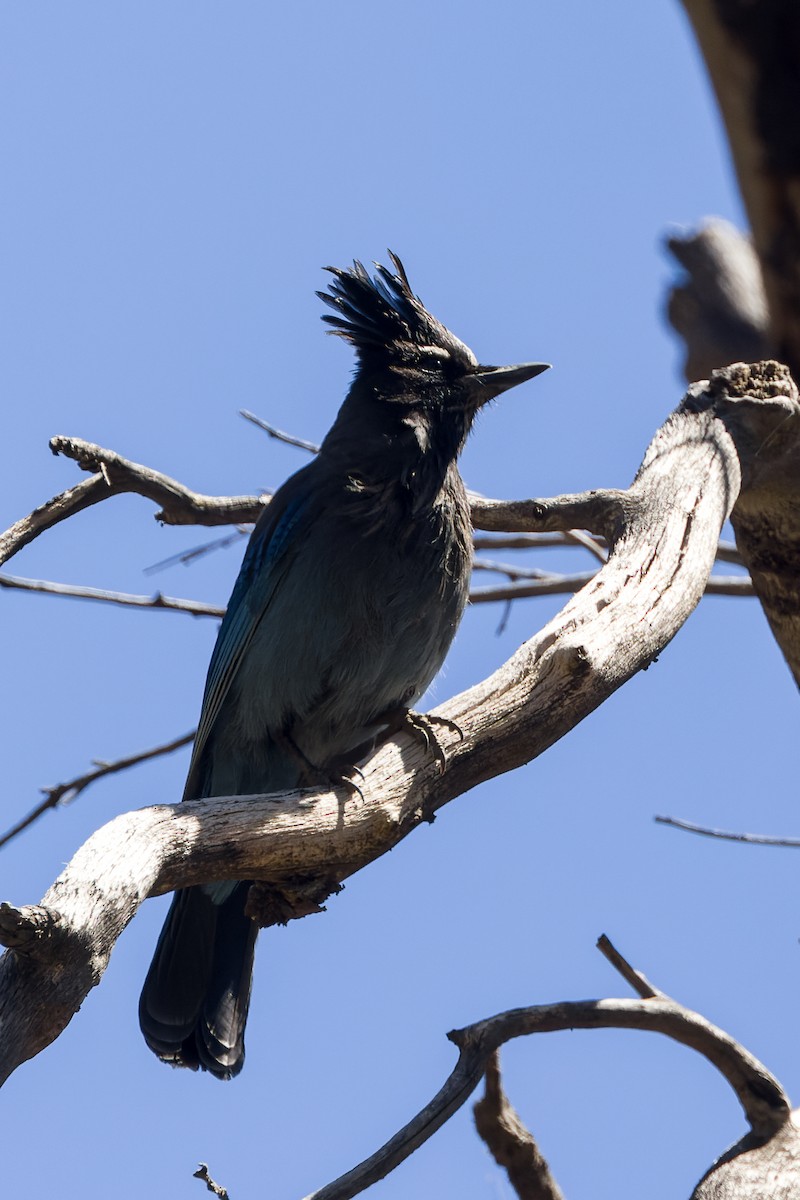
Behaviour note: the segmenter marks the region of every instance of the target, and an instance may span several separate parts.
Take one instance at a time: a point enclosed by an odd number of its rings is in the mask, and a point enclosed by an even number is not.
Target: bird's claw
[[[443,726],[458,735],[460,741],[464,740],[463,730],[454,721],[436,714],[421,714],[409,709],[405,715],[405,723],[411,733],[423,742],[426,752],[432,752],[436,760],[440,774],[444,774],[447,768],[447,755],[432,727],[436,725]]]

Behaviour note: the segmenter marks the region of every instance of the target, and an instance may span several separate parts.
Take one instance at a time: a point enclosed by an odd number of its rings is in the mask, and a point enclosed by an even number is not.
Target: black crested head
[[[349,465],[357,457],[362,464],[371,453],[378,472],[414,476],[421,503],[436,492],[438,483],[462,449],[477,411],[489,400],[546,369],[546,364],[530,363],[509,367],[481,366],[472,351],[427,310],[412,290],[400,259],[389,252],[394,272],[377,263],[372,277],[358,260],[351,269],[327,268],[335,277],[327,293],[316,293],[334,312],[324,317],[332,332],[352,343],[358,355],[358,371],[322,448],[325,455],[337,455]],[[398,462],[392,467],[387,447],[392,446]],[[418,458],[427,464],[424,471],[412,465]]]
[[[395,273],[377,263],[374,277],[370,276],[362,263],[356,260],[352,269],[327,268],[335,277],[327,292],[316,293],[334,311],[334,315],[326,314],[322,319],[332,327],[329,332],[350,341],[358,354],[360,368],[367,373],[387,370],[406,379],[406,383],[422,382],[431,372],[449,379],[478,369],[477,360],[469,348],[429,312],[421,301],[412,291],[402,262],[390,250],[389,254]]]
[[[328,292],[316,293],[335,313],[323,316],[332,333],[349,341],[358,352],[359,370],[354,387],[368,376],[382,398],[421,407],[437,406],[451,411],[459,407],[468,418],[488,400],[547,369],[548,364],[528,363],[510,367],[482,367],[471,350],[424,307],[422,301],[412,292],[402,261],[390,250],[389,254],[395,273],[378,263],[373,277],[357,259],[351,269],[327,267],[334,277]]]

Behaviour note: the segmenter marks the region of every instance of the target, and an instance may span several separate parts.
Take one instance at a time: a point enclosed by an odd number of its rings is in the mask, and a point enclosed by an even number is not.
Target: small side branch
[[[599,950],[614,968],[639,996],[644,999],[652,999],[656,998],[669,999],[665,993],[654,987],[644,975],[630,964],[615,947],[604,933],[598,940],[596,945]]]
[[[630,494],[613,488],[561,496],[556,498],[513,501],[500,501],[483,498],[473,494],[469,496],[474,527],[481,530],[500,532],[545,532],[585,530],[602,535],[611,544],[618,536],[630,514]]]
[[[195,735],[195,730],[159,746],[121,758],[112,762],[96,762],[92,770],[67,782],[43,789],[44,799],[23,818],[0,837],[0,849],[33,823],[47,811],[58,806],[72,801],[93,783],[104,777],[127,769],[154,758],[166,755],[192,743]]]
[[[800,847],[800,839],[788,837],[781,838],[772,836],[729,831],[703,826],[684,820],[668,816],[657,816],[653,819],[658,823],[703,836],[748,844],[794,848]]]
[[[539,578],[506,584],[473,588],[470,593],[471,604],[506,602],[549,595],[573,594],[585,586],[594,578],[596,573],[590,572],[568,575],[540,572]],[[753,585],[748,576],[709,576],[703,592],[710,596],[751,597],[756,594]]]
[[[472,1107],[477,1131],[497,1163],[506,1170],[510,1183],[520,1200],[564,1200],[563,1194],[556,1182],[532,1135],[524,1124],[503,1090],[500,1070],[499,1051],[495,1051],[490,1057],[485,1069],[485,1090],[483,1098]]]
[[[270,424],[248,410],[240,410],[240,415],[266,433],[270,437],[281,442],[301,449],[313,455],[318,454],[320,449],[319,445],[287,433]]]
[[[80,484],[63,492],[37,508],[0,535],[0,564],[4,563],[41,534],[64,520],[117,493],[119,489],[113,488],[102,474],[98,473]]]
[[[30,579],[0,574],[0,588],[26,591],[72,598],[96,601],[127,607],[134,607],[155,610],[180,612],[197,617],[210,617],[221,619],[225,613],[225,608],[198,601],[169,597],[157,592],[151,596],[123,593],[79,585],[68,585],[50,581]]]
[[[256,522],[269,498],[249,496],[227,497],[214,497],[195,492],[166,475],[125,458],[115,452],[77,438],[58,436],[50,440],[50,447],[54,454],[61,454],[74,460],[83,470],[99,472],[115,492],[131,492],[144,496],[162,507],[155,518],[166,524],[176,525],[195,524],[212,526]]]

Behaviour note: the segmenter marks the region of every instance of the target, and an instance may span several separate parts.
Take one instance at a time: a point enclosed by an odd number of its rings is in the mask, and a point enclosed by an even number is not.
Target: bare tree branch
[[[727,541],[721,540],[717,549],[717,561],[722,562],[726,562],[732,564],[743,565],[741,556],[735,544]]]
[[[126,459],[115,452],[77,438],[58,436],[51,439],[50,447],[53,452],[71,458],[84,470],[100,473],[114,493],[132,492],[143,496],[162,506],[155,519],[169,525],[219,525],[256,522],[269,498],[265,496],[214,497],[195,492],[166,475],[153,469]]]
[[[538,578],[525,582],[473,588],[470,593],[471,604],[506,602],[549,595],[571,594],[577,592],[594,578],[596,573],[590,572],[571,575],[560,575],[541,572]],[[706,595],[741,597],[752,597],[756,593],[748,576],[712,576],[707,581],[704,591]]]
[[[785,837],[781,838],[773,836],[729,831],[703,826],[674,817],[658,815],[653,819],[658,823],[700,835],[718,839],[760,845],[793,848],[800,847],[800,838]]]
[[[574,543],[569,537],[569,532],[505,534],[493,534],[489,537],[479,533],[473,536],[473,546],[476,551],[506,549],[536,549],[554,547],[564,547]],[[477,500],[473,496],[473,503],[478,504]]]
[[[78,585],[68,585],[50,581],[36,580],[0,574],[0,589],[21,590],[45,594],[104,602],[116,605],[185,613],[192,616],[222,618],[226,609],[199,601],[168,597],[159,592],[151,596],[122,593]]]
[[[166,596],[159,591],[150,596],[118,592],[79,585],[69,585],[56,582],[0,574],[0,588],[94,601],[124,607],[132,607],[149,610],[178,612],[195,617],[223,618],[226,608],[200,601]],[[470,592],[470,603],[503,602],[549,595],[571,595],[591,581],[595,573],[587,572],[574,575],[563,575],[532,568],[517,568],[513,566],[476,560],[474,569],[505,574],[512,580],[512,584],[474,588]],[[707,582],[704,594],[748,597],[756,595],[748,576],[712,576]]]
[[[469,494],[473,527],[477,529],[498,532],[565,532],[581,529],[600,534],[611,543],[624,527],[628,518],[629,492],[612,489],[597,490],[552,498],[515,501],[502,501],[487,499],[473,493]]]
[[[194,492],[163,474],[125,459],[116,453],[76,438],[56,437],[50,441],[51,451],[74,459],[85,470],[93,472],[91,478],[53,498],[0,534],[0,564],[5,562],[42,533],[64,520],[99,502],[126,492],[140,494],[163,506],[156,518],[167,524],[221,525],[256,522],[269,497],[210,497]]]
[[[287,876],[316,879],[328,893],[350,874],[387,851],[444,804],[480,782],[531,760],[564,734],[660,652],[699,601],[716,552],[720,529],[737,495],[741,477],[737,452],[709,394],[705,408],[696,390],[658,432],[629,491],[614,501],[614,512],[627,515],[604,566],[580,593],[493,676],[451,701],[440,713],[458,725],[464,739],[448,738],[448,770],[444,773],[407,733],[380,749],[364,766],[361,797],[299,792],[271,798],[224,798],[143,811],[118,818],[88,840],[39,906],[56,914],[59,937],[48,939],[37,962],[7,953],[0,964],[0,1058],[2,1078],[59,1034],[102,973],[114,942],[146,896],[198,882],[230,878],[260,879],[280,890]],[[123,863],[119,861],[119,845],[127,847]]]
[[[0,565],[37,536],[60,521],[95,503],[122,493],[139,494],[162,506],[155,518],[165,524],[211,526],[254,523],[269,500],[269,496],[214,497],[195,492],[165,474],[127,459],[115,452],[78,438],[59,436],[51,439],[50,446],[53,452],[73,459],[82,469],[94,472],[91,479],[60,495],[17,523],[0,536]],[[626,492],[611,490],[539,500],[511,502],[494,501],[471,496],[473,522],[478,529],[535,532],[561,531],[567,533],[579,526],[604,535],[622,528]]]
[[[241,416],[265,432],[272,438],[284,443],[304,450],[313,455],[319,453],[320,448],[318,444],[302,439],[284,432],[247,410],[240,410]]]
[[[477,1131],[497,1163],[506,1170],[510,1183],[520,1200],[564,1200],[563,1194],[557,1184],[531,1133],[526,1128],[503,1090],[500,1070],[499,1051],[495,1051],[488,1059],[485,1072],[485,1094],[472,1108]]]
[[[598,949],[621,976],[642,999],[670,999],[666,994],[653,986],[642,973],[633,967],[622,955],[611,942],[607,935],[603,934],[599,938],[596,944]]]
[[[32,939],[29,954],[7,953],[0,962],[0,1074],[2,1078],[57,1037],[102,974],[117,937],[145,897],[192,884],[232,878],[258,879],[278,897],[273,911],[292,914],[292,896],[313,884],[318,898],[331,893],[344,879],[397,844],[444,805],[473,786],[531,760],[555,742],[658,654],[698,603],[716,554],[720,530],[739,493],[741,479],[755,478],[749,458],[755,452],[764,468],[775,441],[764,435],[770,420],[785,424],[785,404],[725,392],[724,381],[730,378],[733,392],[743,383],[743,368],[718,374],[707,389],[695,386],[653,439],[631,489],[613,500],[613,512],[625,516],[604,566],[544,629],[529,640],[492,676],[454,699],[436,713],[455,723],[464,737],[446,737],[447,772],[406,732],[382,747],[363,766],[360,795],[304,792],[265,797],[220,798],[145,810],[117,818],[88,840],[36,908],[50,934]],[[34,927],[34,911],[6,906],[0,930]],[[774,376],[774,363],[752,367],[754,392],[764,374]],[[298,908],[307,913],[311,900],[307,893]]]
[[[40,506],[27,516],[21,519],[0,535],[0,564],[5,562],[42,533],[64,520],[117,493],[120,489],[113,488],[100,473],[62,493]]]
[[[169,556],[143,569],[145,574],[153,574],[166,569],[175,565],[189,565],[194,561],[211,553],[234,544],[252,532],[253,525],[237,525],[234,532],[205,542],[199,545]]]
[[[42,789],[45,798],[20,821],[0,836],[0,849],[33,823],[47,811],[65,803],[69,803],[94,782],[108,775],[122,771],[154,758],[166,755],[193,742],[195,734],[194,730],[159,746],[110,762],[95,761],[94,769],[65,783]]]
[[[514,1038],[533,1034],[567,1030],[608,1028],[635,1029],[663,1034],[703,1055],[721,1073],[735,1091],[754,1135],[762,1142],[781,1136],[786,1126],[791,1126],[790,1102],[778,1080],[732,1037],[697,1013],[659,994],[643,999],[612,999],[563,1002],[512,1010],[449,1033],[448,1038],[460,1049],[456,1066],[435,1097],[416,1116],[373,1155],[331,1183],[309,1195],[305,1200],[349,1200],[389,1173],[439,1129],[468,1099],[499,1047]],[[626,961],[614,951],[615,958]]]

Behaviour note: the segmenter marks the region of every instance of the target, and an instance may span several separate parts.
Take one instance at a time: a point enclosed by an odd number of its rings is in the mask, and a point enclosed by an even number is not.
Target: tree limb
[[[800,378],[800,153],[796,130],[800,121],[800,36],[796,0],[772,0],[768,3],[744,3],[740,0],[683,0],[716,93],[763,277],[770,315],[771,339],[775,356],[787,364],[795,378]]]
[[[720,1072],[735,1091],[755,1138],[762,1144],[782,1135],[787,1126],[792,1127],[790,1103],[781,1085],[762,1064],[729,1035],[693,1011],[658,992],[644,999],[613,999],[561,1002],[512,1010],[449,1033],[448,1038],[459,1048],[459,1058],[452,1072],[430,1103],[373,1155],[338,1179],[307,1196],[305,1200],[349,1200],[389,1173],[438,1130],[468,1099],[499,1047],[514,1038],[533,1034],[578,1029],[619,1028],[658,1032],[701,1053]],[[639,976],[626,962],[626,976]],[[763,1200],[764,1194],[752,1192],[752,1200]],[[625,963],[615,950],[612,956]]]
[[[160,472],[126,459],[115,452],[77,438],[57,436],[50,440],[50,447],[54,454],[61,454],[74,460],[82,469],[100,473],[114,492],[135,492],[162,506],[155,518],[163,523],[172,525],[197,524],[210,526],[256,522],[269,498],[252,496],[214,497],[195,492]]]
[[[692,396],[696,390],[701,407],[711,401],[715,412],[723,420],[736,443],[744,469],[743,487],[730,516],[739,550],[771,628],[796,682],[800,685],[800,396],[786,367],[776,363],[764,363],[756,374],[742,363],[713,374],[706,392],[700,384],[688,394]]]
[[[298,792],[269,797],[213,799],[142,811],[117,818],[88,840],[44,898],[41,907],[58,915],[59,937],[47,939],[40,957],[5,954],[0,967],[0,1074],[2,1078],[58,1035],[102,974],[116,939],[145,897],[198,882],[233,878],[258,879],[275,886],[312,877],[330,891],[347,876],[390,849],[447,802],[480,782],[517,767],[543,752],[660,652],[699,601],[715,556],[720,529],[738,493],[741,474],[734,443],[714,409],[715,400],[696,389],[656,435],[631,488],[614,499],[614,511],[625,516],[604,566],[547,626],[527,642],[494,675],[449,702],[440,712],[460,728],[464,739],[448,738],[449,768],[444,774],[413,738],[405,734],[384,746],[365,765],[361,796]]]

